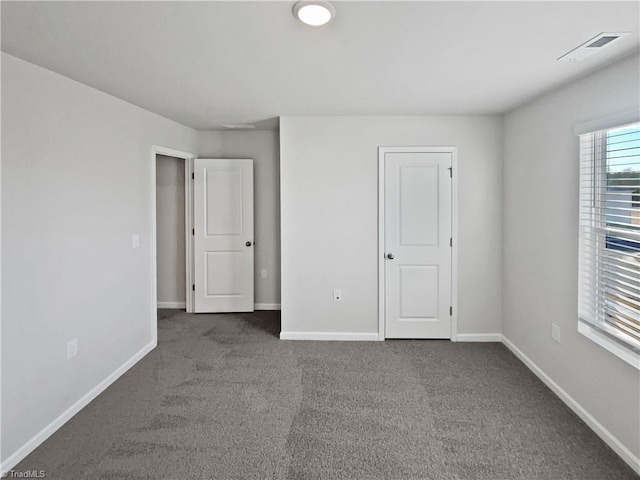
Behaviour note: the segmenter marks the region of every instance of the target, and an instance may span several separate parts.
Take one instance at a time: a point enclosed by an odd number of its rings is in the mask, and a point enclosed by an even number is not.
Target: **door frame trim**
[[[193,240],[190,234],[193,222],[192,207],[192,189],[191,174],[193,170],[193,161],[198,155],[152,144],[150,155],[150,202],[151,236],[150,248],[151,256],[151,332],[153,345],[157,345],[157,223],[156,210],[157,206],[156,167],[157,155],[163,155],[185,160],[185,258],[186,276],[185,280],[186,306],[186,312],[193,312],[193,297],[190,286],[193,280]]]
[[[378,242],[378,340],[385,341],[385,246],[384,242],[385,234],[385,200],[384,196],[385,188],[385,171],[384,158],[387,153],[410,153],[414,152],[423,153],[450,153],[452,157],[452,188],[451,223],[453,243],[452,250],[452,266],[451,305],[453,309],[451,317],[451,341],[457,341],[458,323],[458,213],[458,148],[454,146],[403,146],[399,147],[378,147],[378,154]]]

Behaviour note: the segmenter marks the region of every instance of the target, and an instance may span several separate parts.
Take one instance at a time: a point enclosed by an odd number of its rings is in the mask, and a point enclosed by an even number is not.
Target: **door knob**
[[[252,243],[251,241],[247,241],[246,244],[247,247],[249,247],[253,244]]]
[[[392,253],[388,253],[390,254],[387,254],[387,258],[392,260],[393,258],[394,260],[394,255]]]

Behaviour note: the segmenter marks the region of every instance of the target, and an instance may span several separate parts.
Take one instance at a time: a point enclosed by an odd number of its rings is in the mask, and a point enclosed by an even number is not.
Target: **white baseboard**
[[[489,334],[456,334],[456,342],[502,342],[502,334],[498,333],[491,333]]]
[[[379,341],[378,333],[362,333],[340,332],[280,332],[280,340],[312,340],[319,341],[317,340],[332,341]]]
[[[254,310],[262,310],[260,311],[267,310],[280,310],[281,308],[281,304],[279,303],[258,303],[254,304]]]
[[[186,303],[184,302],[164,302],[158,301],[157,303],[157,307],[158,309],[162,308],[167,309],[186,309]]]
[[[509,340],[504,336],[502,336],[502,341],[506,347],[510,350],[546,385],[575,413],[611,448],[637,473],[640,474],[640,460],[611,433],[601,424],[583,407],[572,397],[556,383],[538,366]]]
[[[157,309],[186,309],[186,302],[165,302],[157,301]],[[254,306],[254,310],[261,310],[259,311],[268,310],[281,310],[281,304],[277,303],[255,303]]]
[[[156,342],[150,342],[118,368],[111,374],[60,415],[1,463],[0,468],[0,475],[9,471],[39,446],[61,427],[99,395],[148,353],[156,347]]]

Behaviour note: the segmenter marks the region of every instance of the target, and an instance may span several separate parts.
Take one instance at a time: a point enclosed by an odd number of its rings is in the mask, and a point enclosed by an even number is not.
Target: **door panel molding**
[[[378,327],[378,340],[385,340],[385,317],[386,313],[385,284],[386,280],[385,273],[386,254],[385,247],[385,195],[386,181],[385,156],[390,153],[447,153],[451,155],[451,175],[452,179],[451,188],[451,237],[453,238],[451,250],[451,304],[452,308],[451,321],[451,341],[457,341],[458,321],[458,177],[457,172],[458,166],[456,146],[402,146],[400,147],[378,147],[378,156],[379,181],[378,190],[378,298],[379,302],[378,311],[379,316]]]

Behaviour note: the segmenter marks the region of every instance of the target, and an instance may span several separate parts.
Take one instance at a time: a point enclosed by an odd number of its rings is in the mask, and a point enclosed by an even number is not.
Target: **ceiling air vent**
[[[557,59],[559,61],[576,61],[581,60],[586,57],[609,45],[619,38],[623,37],[629,34],[631,32],[619,32],[615,33],[601,33],[574,49],[565,54]]]
[[[250,124],[223,124],[222,127],[233,130],[249,130],[258,128],[254,125]]]

